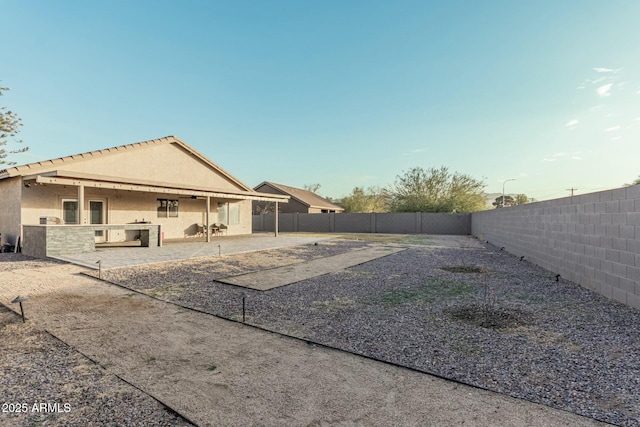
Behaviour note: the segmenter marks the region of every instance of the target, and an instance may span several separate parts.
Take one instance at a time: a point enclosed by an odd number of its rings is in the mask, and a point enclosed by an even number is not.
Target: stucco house
[[[284,195],[290,197],[289,203],[280,206],[280,213],[342,213],[345,209],[335,204],[324,198],[310,191],[280,184],[265,181],[253,188],[256,192],[274,195]],[[253,214],[266,213],[265,207],[272,207],[274,204],[268,205],[260,201],[253,202]]]
[[[162,138],[12,167],[0,171],[0,230],[3,242],[15,242],[19,235],[25,248],[31,235],[36,240],[55,232],[60,236],[71,234],[66,243],[70,244],[76,240],[72,230],[77,230],[85,236],[89,233],[93,239],[92,245],[102,241],[115,242],[129,240],[131,233],[137,233],[141,230],[151,230],[151,240],[180,238],[198,233],[216,223],[224,224],[228,235],[250,234],[252,225],[251,212],[253,199],[268,202],[288,202],[286,196],[259,194],[174,135]],[[46,233],[37,227],[47,227]],[[95,224],[108,224],[113,226],[99,226]],[[35,255],[48,255],[42,252]]]

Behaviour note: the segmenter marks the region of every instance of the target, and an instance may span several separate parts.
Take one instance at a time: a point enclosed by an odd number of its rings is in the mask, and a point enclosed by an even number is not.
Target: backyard
[[[236,321],[242,321],[243,297],[245,302],[245,322],[266,329],[516,397],[619,425],[640,425],[640,312],[566,281],[528,262],[474,239],[463,237],[349,235],[308,245],[102,271],[103,279],[163,300]],[[222,283],[224,279],[246,273],[271,269],[351,252],[374,244],[404,249],[366,263],[266,291],[259,291]]]

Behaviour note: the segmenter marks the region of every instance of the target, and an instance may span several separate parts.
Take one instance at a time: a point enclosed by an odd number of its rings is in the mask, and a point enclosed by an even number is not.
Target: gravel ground
[[[439,248],[411,245],[404,251],[335,273],[264,292],[217,283],[214,279],[341,253],[374,243],[347,241],[331,241],[308,246],[131,268],[115,269],[103,272],[103,278],[172,302],[229,318],[241,319],[241,295],[247,295],[247,322],[270,329],[372,357],[619,425],[640,425],[640,312],[561,279],[557,281],[551,273],[490,246],[482,248]],[[445,271],[446,267],[458,267],[459,272]]]
[[[20,317],[0,304],[0,406],[0,425],[23,426],[45,425],[50,426],[186,426],[193,425],[168,410],[161,404],[149,396],[109,373],[31,322],[23,323]],[[29,268],[38,268],[55,263],[33,259],[17,254],[0,254],[0,271]]]

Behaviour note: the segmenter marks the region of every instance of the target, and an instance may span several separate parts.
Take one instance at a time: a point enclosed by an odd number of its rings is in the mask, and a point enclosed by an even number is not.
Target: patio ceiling
[[[78,186],[126,191],[130,191],[177,195],[201,197],[207,197],[238,200],[252,200],[287,203],[290,196],[284,196],[253,192],[239,190],[233,191],[212,189],[196,186],[183,187],[172,184],[140,180],[132,182],[115,177],[63,171],[52,171],[23,177],[24,182],[33,182],[37,184],[45,184]]]

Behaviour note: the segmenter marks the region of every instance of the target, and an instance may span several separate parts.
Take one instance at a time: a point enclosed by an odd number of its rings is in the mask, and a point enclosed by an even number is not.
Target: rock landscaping
[[[390,243],[344,240],[333,240],[307,246],[103,271],[104,279],[167,301],[238,321],[242,319],[242,297],[246,303],[246,323],[458,381],[619,425],[640,425],[640,312],[566,281],[534,265],[488,245],[473,244],[467,247],[438,247],[421,242],[414,237],[403,251],[364,264],[267,291],[257,291],[216,282],[221,278],[343,253],[363,246]]]

